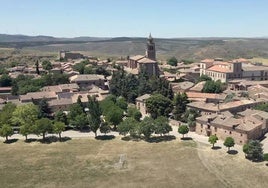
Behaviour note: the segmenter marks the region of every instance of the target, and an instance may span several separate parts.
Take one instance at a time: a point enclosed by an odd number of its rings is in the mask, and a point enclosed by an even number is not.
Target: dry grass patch
[[[105,141],[92,139],[76,139],[61,143],[42,144],[38,142],[26,143],[20,141],[10,144],[6,144],[0,143],[0,177],[1,187],[80,187],[158,187],[249,187],[253,185],[265,187],[267,174],[263,164],[254,164],[245,160],[239,156],[233,156],[227,155],[223,149],[215,151],[210,149],[210,146],[201,146],[197,148],[196,143],[192,141],[180,141],[179,139],[166,142],[153,143],[129,141],[123,141],[118,138]],[[118,166],[119,158],[122,153],[125,159],[123,164]]]

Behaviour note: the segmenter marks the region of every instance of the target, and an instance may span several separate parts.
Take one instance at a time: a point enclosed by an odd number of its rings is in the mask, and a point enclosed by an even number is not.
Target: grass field
[[[68,187],[154,187],[233,187],[265,187],[267,185],[267,167],[262,163],[256,165],[236,156],[227,155],[223,150],[212,151],[208,146],[197,146],[195,142],[191,141],[182,142],[178,139],[172,141],[156,143],[149,143],[142,141],[138,142],[132,141],[123,141],[118,138],[105,141],[90,139],[76,139],[61,143],[43,144],[38,142],[26,143],[20,141],[10,144],[0,143],[0,177],[1,187]],[[119,161],[120,153],[126,156],[125,164],[120,168],[116,165]]]

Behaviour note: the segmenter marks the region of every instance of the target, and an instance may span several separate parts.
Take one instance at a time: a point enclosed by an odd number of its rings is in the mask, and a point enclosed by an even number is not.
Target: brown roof
[[[145,94],[141,96],[136,98],[136,100],[141,101],[143,101],[149,98],[150,98],[151,95],[149,94]]]
[[[21,101],[36,99],[43,99],[41,98],[51,99],[55,98],[56,100],[57,96],[55,92],[29,92],[31,93],[27,93],[26,95],[21,95],[19,96]]]
[[[64,105],[69,105],[73,104],[73,103],[72,99],[68,98],[64,98],[60,99],[57,99],[49,101],[48,100],[48,104],[50,107]]]
[[[103,75],[91,74],[85,74],[81,75],[75,75],[69,78],[71,82],[87,81],[90,80],[94,81],[95,80],[103,80],[105,79]]]
[[[221,99],[225,98],[224,95],[217,94],[211,93],[204,93],[190,92],[186,92],[186,93],[189,99],[190,98],[199,98],[214,99]]]
[[[133,60],[137,61],[145,57],[142,55],[138,55],[130,57],[131,60]]]
[[[220,65],[214,65],[211,67],[207,69],[210,71],[212,71],[224,73],[232,72],[227,66],[226,68]]]
[[[210,63],[214,62],[214,59],[205,59],[200,61],[202,62],[200,63]]]
[[[153,60],[148,58],[143,58],[139,60],[138,59],[138,63],[155,63],[157,62]]]

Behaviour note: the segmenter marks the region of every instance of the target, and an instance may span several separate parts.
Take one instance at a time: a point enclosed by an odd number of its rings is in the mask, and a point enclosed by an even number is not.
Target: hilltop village
[[[116,130],[120,134],[138,138],[142,135],[147,138],[154,134],[166,134],[173,130],[171,126],[186,127],[186,131],[181,130],[180,133],[186,134],[188,129],[197,134],[209,137],[214,136],[223,141],[231,137],[234,143],[241,145],[247,144],[251,140],[261,140],[268,131],[268,66],[252,62],[248,59],[242,59],[224,60],[224,58],[205,59],[199,62],[179,61],[173,56],[166,61],[158,62],[156,46],[151,34],[146,41],[145,54],[134,54],[125,58],[100,60],[96,57],[89,57],[79,53],[67,51],[60,51],[57,59],[49,59],[42,61],[37,60],[32,66],[22,62],[16,62],[1,71],[0,86],[0,95],[1,123],[7,125],[5,128],[12,127],[12,131],[2,131],[2,136],[7,138],[15,132],[26,136],[32,134],[42,134],[44,138],[47,133],[53,132],[51,127],[40,132],[30,127],[28,119],[23,119],[24,113],[29,114],[31,110],[36,111],[32,122],[47,119],[64,123],[62,130],[67,129],[83,130],[88,128],[97,135],[98,131],[105,134]],[[99,117],[91,119],[95,115]]]

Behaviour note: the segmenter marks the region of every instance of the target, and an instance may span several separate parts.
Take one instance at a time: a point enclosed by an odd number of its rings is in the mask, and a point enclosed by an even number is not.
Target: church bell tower
[[[156,55],[155,44],[153,39],[151,35],[151,34],[150,32],[149,38],[147,40],[147,46],[146,53],[146,57],[152,60],[156,60]]]

